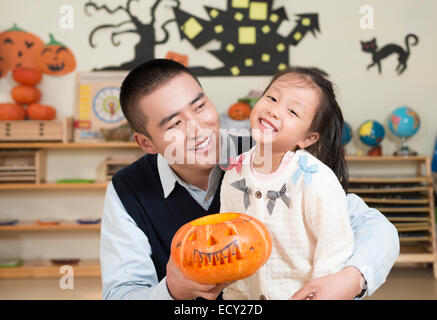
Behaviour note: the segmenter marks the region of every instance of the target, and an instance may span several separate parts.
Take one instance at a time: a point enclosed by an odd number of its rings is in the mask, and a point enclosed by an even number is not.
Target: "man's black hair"
[[[186,73],[190,75],[200,84],[199,80],[187,68],[181,64],[172,60],[164,59],[153,59],[142,64],[130,71],[122,83],[120,93],[120,103],[124,115],[134,131],[144,134],[150,138],[150,136],[146,129],[147,119],[147,115],[144,114],[139,107],[139,102],[142,97],[148,94],[169,81],[181,73]]]

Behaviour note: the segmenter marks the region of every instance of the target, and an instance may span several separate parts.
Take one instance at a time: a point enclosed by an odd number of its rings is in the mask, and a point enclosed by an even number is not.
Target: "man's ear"
[[[318,141],[319,138],[319,134],[316,132],[312,132],[312,133],[306,136],[302,141],[298,143],[299,148],[304,149],[314,144]]]
[[[151,154],[155,154],[158,153],[158,152],[152,140],[148,137],[143,134],[136,132],[134,132],[133,135],[134,139],[142,150],[146,152]]]

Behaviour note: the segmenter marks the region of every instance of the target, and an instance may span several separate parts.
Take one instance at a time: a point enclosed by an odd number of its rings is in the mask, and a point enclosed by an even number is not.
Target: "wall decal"
[[[66,74],[75,70],[76,66],[76,61],[73,52],[63,44],[57,41],[52,34],[49,34],[50,41],[46,44],[36,35],[30,32],[25,31],[15,24],[12,28],[0,33],[0,78],[4,77],[11,71],[17,68],[27,68],[36,69],[46,74],[58,76]]]
[[[140,21],[131,10],[131,5],[135,0],[127,0],[125,6],[119,6],[114,9],[110,9],[105,5],[98,5],[90,0],[85,5],[85,13],[90,17],[92,10],[97,11],[104,10],[110,15],[123,11],[126,15],[126,20],[118,23],[110,23],[97,26],[90,32],[88,41],[91,47],[95,48],[97,44],[93,40],[97,32],[110,29],[112,31],[110,35],[110,40],[113,46],[118,46],[121,44],[119,37],[124,34],[133,33],[139,35],[140,39],[139,43],[135,47],[135,55],[132,61],[125,62],[118,66],[107,66],[98,70],[130,70],[134,68],[145,61],[155,58],[155,46],[167,42],[169,37],[169,33],[166,27],[170,23],[174,22],[174,19],[169,19],[159,26],[165,34],[163,39],[156,39],[156,32],[155,27],[156,17],[156,13],[160,4],[164,3],[170,5],[178,6],[180,1],[165,1],[157,0],[151,8],[151,21],[147,25]]]
[[[408,34],[405,38],[405,43],[406,49],[396,44],[389,44],[385,46],[378,50],[376,42],[376,38],[366,42],[361,41],[362,51],[372,54],[372,63],[367,66],[367,70],[376,65],[377,65],[380,75],[382,71],[381,61],[387,57],[393,54],[397,54],[399,63],[396,69],[399,75],[405,71],[407,67],[407,61],[410,55],[410,46],[414,46],[418,44],[419,38],[414,34]]]
[[[155,46],[166,43],[170,36],[167,26],[171,23],[176,23],[180,34],[181,41],[186,40],[199,51],[203,45],[213,40],[221,41],[221,47],[217,50],[208,50],[208,52],[217,58],[223,63],[223,68],[209,69],[205,66],[189,67],[192,72],[199,76],[271,75],[277,71],[286,68],[289,64],[289,54],[290,46],[297,46],[310,31],[316,37],[316,32],[320,32],[317,13],[297,14],[296,24],[291,32],[285,37],[278,33],[278,29],[282,22],[288,20],[284,7],[272,9],[272,0],[261,1],[241,0],[227,0],[227,9],[223,10],[206,6],[204,8],[208,14],[210,20],[204,20],[180,9],[180,1],[158,0],[152,6],[150,12],[151,20],[149,24],[142,23],[134,14],[131,9],[132,2],[142,0],[129,0],[124,4],[112,9],[105,5],[99,5],[90,0],[85,5],[85,13],[91,17],[91,11],[104,11],[110,15],[121,12],[125,12],[126,20],[97,26],[89,33],[89,44],[93,48],[97,45],[94,40],[96,33],[105,30],[111,30],[109,39],[114,47],[120,45],[120,36],[129,33],[134,33],[140,36],[140,41],[135,47],[135,58],[131,61],[125,62],[117,66],[108,66],[98,70],[130,70],[145,61],[155,58]],[[160,25],[156,24],[158,7],[165,4],[169,8],[173,9],[172,18],[165,21]],[[156,39],[156,32],[159,27],[166,35],[161,39]],[[192,62],[195,58],[187,57]]]
[[[214,38],[221,41],[221,49],[208,51],[225,64],[222,68],[212,70],[202,67],[190,68],[194,73],[201,76],[219,75],[223,76],[230,75],[234,76],[243,75],[270,75],[289,66],[289,45],[297,46],[309,31],[314,35],[319,31],[318,14],[299,14],[294,28],[287,37],[283,37],[277,32],[280,25],[283,21],[288,20],[284,7],[272,10],[272,1],[245,1],[227,0],[228,7],[226,11],[210,7],[204,7],[210,17],[209,21],[203,20],[177,8],[174,9],[180,31],[181,39],[187,39],[194,47],[199,48]]]

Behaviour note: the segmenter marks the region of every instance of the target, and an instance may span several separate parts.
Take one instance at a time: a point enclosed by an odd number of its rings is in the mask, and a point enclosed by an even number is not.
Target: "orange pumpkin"
[[[31,86],[23,86],[19,85],[21,86],[16,86],[12,89],[11,94],[11,95],[14,100],[15,101],[20,104],[30,104],[39,102],[41,98],[41,92],[38,88]]]
[[[10,67],[6,60],[0,54],[0,78],[5,77],[9,71],[10,69]],[[0,46],[0,51],[2,50],[1,47],[1,43]]]
[[[37,59],[44,45],[43,41],[37,36],[32,33],[19,29],[15,23],[12,28],[0,33],[0,55],[6,62],[8,68],[4,68],[3,70],[8,70],[1,75],[5,76],[8,71],[13,69],[22,67],[35,68],[37,65]]]
[[[74,54],[71,50],[61,43],[55,40],[53,35],[49,34],[50,38],[50,42],[46,44],[40,54],[38,62],[38,67],[43,73],[57,76],[67,74],[75,70],[76,66],[76,62]]]
[[[28,118],[32,119],[33,120],[53,120],[56,116],[56,109],[51,106],[39,104],[32,104],[28,106],[27,111]]]
[[[4,121],[17,120],[24,120],[26,115],[26,113],[24,107],[18,104],[10,103],[1,103],[0,106],[0,120]]]
[[[12,75],[14,80],[20,84],[23,85],[34,86],[40,82],[42,78],[42,74],[39,70],[32,68],[16,68],[15,70],[14,68]]]
[[[244,102],[237,102],[229,107],[228,111],[228,115],[231,119],[238,120],[244,120],[249,118],[250,117],[251,109],[250,105]]]
[[[176,232],[171,245],[171,257],[186,277],[199,283],[216,284],[245,278],[256,272],[267,260],[271,253],[272,245],[271,236],[263,223],[256,219],[247,215],[238,213],[220,213],[206,216],[192,221],[184,225]]]
[[[169,59],[177,62],[187,67],[188,63],[188,57],[189,56],[176,53],[177,52],[168,51],[165,57],[165,59]]]

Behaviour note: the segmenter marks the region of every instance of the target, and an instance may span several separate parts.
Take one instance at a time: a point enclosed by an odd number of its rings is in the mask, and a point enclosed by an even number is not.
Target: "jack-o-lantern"
[[[228,115],[231,119],[238,120],[244,120],[249,118],[250,117],[251,109],[250,105],[244,102],[237,102],[229,107],[228,111]]]
[[[38,61],[38,67],[43,73],[56,76],[63,75],[67,74],[75,70],[76,66],[76,62],[75,57],[72,51],[67,47],[63,44],[55,40],[53,35],[49,34],[50,38],[50,42],[45,45],[40,54]]]
[[[214,284],[233,281],[245,278],[256,272],[267,260],[271,253],[272,245],[271,236],[264,224],[258,220],[245,214],[235,213],[223,213],[210,215],[191,221],[180,228],[173,238],[171,246],[171,257],[186,277],[199,283]]]
[[[10,103],[1,103],[0,106],[0,120],[4,121],[17,120],[24,120],[26,115],[26,113],[24,107],[18,104]]]
[[[34,68],[37,66],[37,59],[44,45],[43,41],[37,36],[32,33],[19,29],[15,23],[12,28],[0,33],[0,55],[6,62],[8,68],[2,69],[7,71],[3,72],[1,76],[5,76],[8,71],[17,68],[23,67]]]
[[[21,86],[15,86],[11,91],[11,95],[14,101],[20,104],[29,104],[36,103],[40,100],[42,95],[40,90],[38,88],[31,86],[23,86],[19,85]]]

